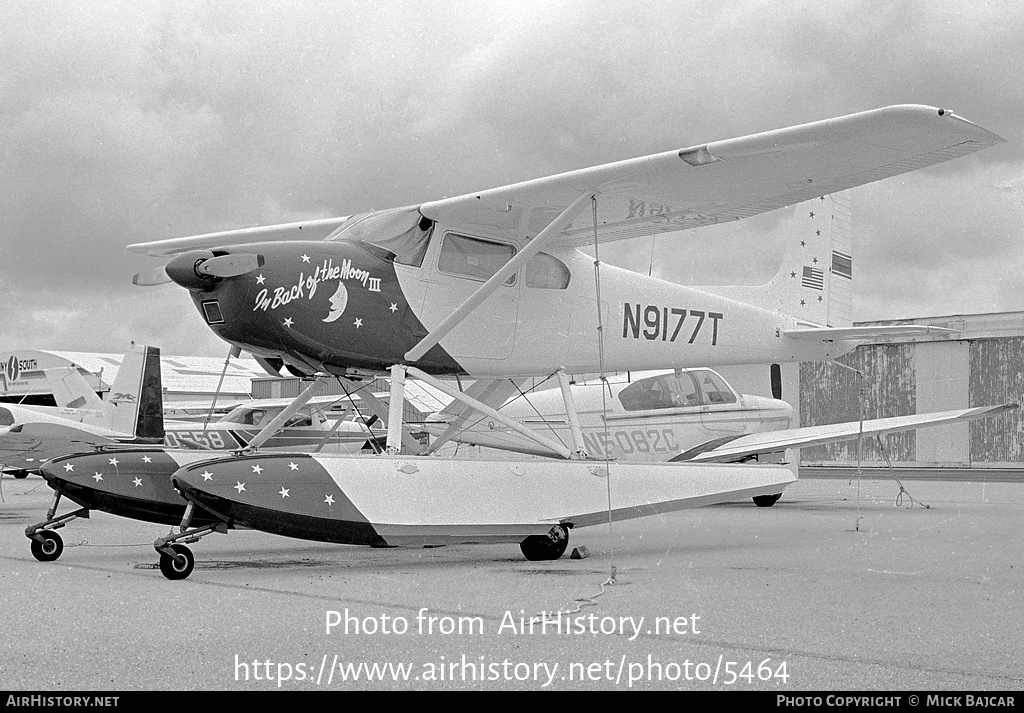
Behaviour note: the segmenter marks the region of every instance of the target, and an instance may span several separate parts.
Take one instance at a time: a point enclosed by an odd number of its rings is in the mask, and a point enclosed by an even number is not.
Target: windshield
[[[397,209],[367,214],[350,219],[326,239],[364,242],[386,250],[394,255],[396,263],[418,267],[422,264],[434,223],[419,212],[418,207]]]

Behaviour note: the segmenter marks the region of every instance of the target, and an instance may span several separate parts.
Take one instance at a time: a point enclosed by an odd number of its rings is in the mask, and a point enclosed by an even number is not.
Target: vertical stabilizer
[[[793,316],[806,323],[822,326],[843,327],[852,325],[853,276],[852,216],[849,193],[843,192],[817,198],[797,205],[794,216],[795,224],[787,238],[785,254],[778,272],[768,284],[758,286],[699,287],[705,291]]]
[[[108,428],[141,438],[162,440],[164,436],[163,419],[162,386],[159,348],[134,344],[131,349],[125,354],[105,404],[106,416],[109,420]]]

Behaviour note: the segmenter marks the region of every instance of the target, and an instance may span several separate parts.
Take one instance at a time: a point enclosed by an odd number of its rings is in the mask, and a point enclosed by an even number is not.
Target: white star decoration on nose
[[[68,472],[73,472],[74,468],[73,464],[68,463],[64,467],[65,471]]]
[[[213,474],[208,471],[204,471],[204,472],[200,474],[202,478],[203,476],[204,481],[208,481],[213,478]]]

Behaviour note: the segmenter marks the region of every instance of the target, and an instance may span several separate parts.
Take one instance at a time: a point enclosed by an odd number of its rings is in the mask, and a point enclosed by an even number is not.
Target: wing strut
[[[406,371],[412,376],[425,382],[482,413],[498,421],[510,429],[542,445],[561,457],[567,459],[572,457],[571,452],[561,443],[548,438],[538,433],[483,403],[414,367],[393,367],[392,381],[395,377],[395,369]]]
[[[595,191],[586,191],[553,220],[516,255],[489,279],[414,347],[405,354],[405,359],[411,362],[417,362],[429,349],[434,346],[530,259],[553,241],[582,211],[587,203],[597,195]]]

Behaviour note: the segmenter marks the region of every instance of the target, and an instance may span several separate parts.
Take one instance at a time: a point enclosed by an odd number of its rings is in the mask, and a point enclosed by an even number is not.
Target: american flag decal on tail
[[[824,282],[824,274],[822,270],[808,266],[803,266],[802,286],[818,290],[823,290]]]

